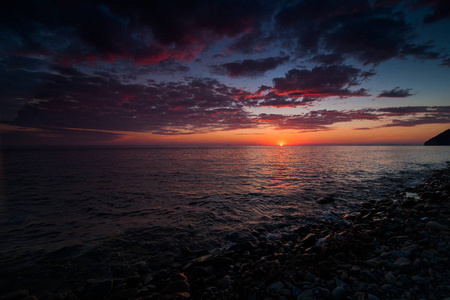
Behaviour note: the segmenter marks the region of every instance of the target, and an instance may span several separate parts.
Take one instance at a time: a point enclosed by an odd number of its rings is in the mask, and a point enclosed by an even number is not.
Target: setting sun
[[[280,147],[284,145],[282,142],[280,143],[279,144]]]

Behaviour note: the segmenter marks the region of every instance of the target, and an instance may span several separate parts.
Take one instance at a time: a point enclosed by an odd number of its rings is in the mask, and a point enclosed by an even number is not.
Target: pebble
[[[1,300],[12,300],[21,299],[29,295],[29,291],[26,289],[23,289],[19,290],[7,293],[2,295]]]
[[[135,288],[131,288],[124,290],[115,292],[110,295],[111,300],[126,300],[134,297],[138,294],[139,290]]]
[[[337,287],[332,291],[331,296],[331,298],[334,300],[345,300],[347,296],[347,292],[346,292],[345,288],[341,287]]]
[[[395,275],[394,275],[390,272],[385,274],[385,278],[386,282],[391,283],[391,284],[395,283],[397,279]]]
[[[182,292],[186,292],[189,293],[190,291],[190,286],[188,282],[184,280],[179,280],[169,283],[161,292],[161,293],[166,294],[173,294]]]
[[[449,227],[433,221],[429,221],[426,225],[426,228],[431,229],[437,231],[448,231],[449,229]]]

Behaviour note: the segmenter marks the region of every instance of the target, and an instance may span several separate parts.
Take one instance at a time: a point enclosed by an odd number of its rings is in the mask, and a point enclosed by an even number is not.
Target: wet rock
[[[137,275],[133,275],[125,279],[125,283],[128,288],[135,287],[141,282],[141,277]]]
[[[203,267],[200,266],[196,266],[192,268],[188,274],[193,277],[208,277],[212,275],[210,271],[207,269]]]
[[[19,300],[29,295],[29,291],[26,289],[22,289],[20,290],[19,290],[7,293],[3,295],[2,296],[0,299],[3,300]]]
[[[238,253],[242,253],[246,251],[251,251],[255,249],[257,247],[250,241],[243,241],[245,242],[238,243],[230,247],[229,249]]]
[[[181,273],[176,273],[172,275],[171,278],[171,279],[175,281],[180,280],[186,280],[187,282],[187,278],[185,274]]]
[[[115,292],[110,295],[110,299],[113,300],[125,300],[133,298],[138,294],[139,290],[135,288],[131,288],[129,289],[123,290]]]
[[[227,288],[232,285],[233,281],[229,275],[224,276],[222,279],[221,279],[217,281],[219,287],[222,287]]]
[[[367,282],[371,283],[376,282],[378,281],[376,277],[370,272],[368,270],[364,270],[360,272],[361,279],[362,277],[364,281]]]
[[[230,258],[226,257],[217,257],[209,262],[210,265],[219,268],[223,268],[231,265],[234,264],[234,260]]]
[[[184,280],[178,280],[170,283],[160,292],[163,294],[172,294],[186,292],[186,293],[190,293],[190,286],[188,282]]]
[[[86,298],[91,299],[98,299],[109,295],[113,287],[113,281],[111,280],[106,280],[101,282],[100,282],[92,287],[86,294]]]
[[[335,200],[333,196],[325,196],[323,197],[322,197],[316,200],[316,203],[321,204],[328,204],[334,202]]]
[[[314,245],[316,242],[318,238],[315,233],[309,233],[302,241],[302,242],[306,248],[308,248]]]
[[[274,283],[268,286],[266,290],[268,294],[269,293],[273,293],[280,289],[283,289],[284,288],[284,284],[280,282],[275,282],[277,283]]]
[[[398,258],[394,263],[399,269],[403,271],[407,271],[411,269],[412,267],[411,261],[408,259],[404,257],[400,257],[402,258]]]
[[[380,262],[376,260],[372,259],[367,260],[365,261],[365,265],[369,266],[367,267],[375,268],[379,266],[380,264]]]
[[[433,221],[428,221],[426,225],[426,228],[437,231],[448,231],[449,229],[449,227]]]
[[[397,280],[396,276],[393,273],[389,272],[390,273],[386,273],[384,279],[385,277],[385,281],[391,284],[395,283]]]
[[[368,294],[367,297],[368,300],[380,300],[378,297],[372,294]]]
[[[299,235],[296,233],[292,233],[290,234],[286,234],[282,235],[283,240],[285,240],[287,242],[291,241],[294,242],[298,240],[299,239]]]
[[[347,293],[345,289],[346,288],[341,287],[337,287],[335,288],[334,288],[331,294],[331,298],[334,300],[345,300],[347,297]]]
[[[426,285],[428,284],[428,280],[420,276],[416,275],[415,276],[411,276],[411,280],[417,284],[422,285]]]

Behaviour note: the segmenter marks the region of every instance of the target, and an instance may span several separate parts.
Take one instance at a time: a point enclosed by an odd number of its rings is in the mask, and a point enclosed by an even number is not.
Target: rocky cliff
[[[447,130],[432,138],[424,143],[424,145],[428,146],[435,145],[450,145],[450,129],[447,129]]]

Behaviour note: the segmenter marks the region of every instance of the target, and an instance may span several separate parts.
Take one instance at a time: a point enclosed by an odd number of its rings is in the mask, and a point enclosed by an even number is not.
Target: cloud
[[[318,54],[312,57],[311,60],[311,61],[326,65],[338,65],[343,63],[345,59],[341,55],[333,53],[331,54]]]
[[[281,130],[289,129],[302,131],[325,131],[332,130],[334,124],[346,122],[359,121],[375,121],[385,123],[374,127],[354,128],[357,130],[368,130],[381,127],[391,127],[406,126],[408,127],[425,124],[450,123],[450,106],[434,106],[430,107],[422,106],[420,107],[394,107],[375,109],[367,109],[340,111],[334,110],[319,110],[297,115],[260,114],[257,118],[258,122],[266,126]]]
[[[299,56],[311,55],[318,60],[323,54],[355,59],[365,64],[375,65],[393,58],[411,56],[421,59],[439,59],[439,54],[431,50],[434,45],[415,42],[416,36],[415,28],[407,21],[404,13],[399,10],[404,3],[400,1],[371,2],[359,1],[333,1],[329,0],[319,1],[302,0],[292,5],[287,5],[281,8],[275,17],[276,30],[275,34],[289,47],[294,48]]]
[[[420,0],[415,3],[412,4],[413,7],[427,6],[431,8],[432,12],[426,15],[424,19],[424,23],[427,24],[436,23],[436,22],[450,18],[450,4],[448,1],[444,0]]]
[[[149,65],[168,60],[192,61],[215,43],[226,40],[231,43],[226,47],[229,52],[260,53],[274,46],[281,47],[300,58],[307,56],[318,62],[330,65],[342,63],[342,58],[356,59],[366,64],[376,64],[397,57],[412,56],[421,59],[436,59],[440,57],[431,44],[416,42],[416,31],[399,8],[409,9],[413,7],[432,10],[425,18],[426,24],[449,18],[448,0],[424,0],[408,6],[401,1],[366,2],[357,0],[339,1],[326,0],[320,1],[307,0],[278,2],[254,0],[208,1],[157,0],[144,2],[117,1],[107,2],[88,1],[80,2],[61,1],[57,3],[41,2],[22,3],[11,1],[2,4],[0,15],[0,50],[7,55],[38,55],[67,66],[82,63],[115,62],[119,60],[130,60],[139,65]]]
[[[450,57],[448,57],[444,59],[443,60],[441,64],[442,65],[446,67],[450,67]]]
[[[154,64],[169,59],[191,61],[214,42],[225,38],[232,39],[257,27],[257,22],[267,19],[273,10],[273,5],[263,5],[258,1],[196,1],[167,0],[135,3],[127,1],[117,1],[105,3],[95,1],[78,3],[65,1],[56,3],[44,2],[21,3],[10,2],[3,4],[0,14],[2,33],[0,37],[1,50],[8,54],[17,53],[21,55],[30,54],[50,57],[53,61],[68,65],[84,62],[114,62],[118,60],[132,60],[138,65]]]
[[[289,55],[284,57],[271,57],[260,59],[252,60],[254,59],[247,59],[240,61],[211,66],[212,71],[217,74],[226,75],[230,77],[256,77],[263,76],[265,72],[275,69],[289,60]]]
[[[399,87],[397,87],[391,90],[385,90],[376,97],[384,97],[399,98],[403,98],[408,97],[414,95],[409,92],[413,89],[410,88],[406,89],[402,89]]]
[[[89,75],[71,68],[48,64],[48,70],[40,72],[18,70],[10,72],[14,79],[23,81],[34,88],[28,89],[34,93],[16,96],[7,103],[2,103],[11,111],[17,110],[14,120],[6,118],[2,120],[11,125],[39,128],[73,128],[97,130],[150,132],[162,134],[177,134],[207,132],[252,127],[253,122],[241,102],[236,100],[241,90],[223,84],[214,79],[204,78],[188,78],[184,81],[139,83],[123,83],[114,76],[104,73]],[[16,94],[15,87],[8,94],[8,87],[4,86],[8,95]]]
[[[100,131],[67,129],[68,128],[47,128],[37,129],[12,126],[8,128],[2,128],[0,135],[3,145],[8,147],[15,146],[35,145],[48,146],[59,145],[57,146],[78,144],[87,145],[101,144],[105,142],[113,142],[121,138],[124,135],[116,133]]]
[[[285,74],[285,77],[273,78],[273,88],[278,94],[287,95],[295,97],[320,97],[343,96],[368,96],[367,92],[363,89],[356,90],[356,91],[348,89],[359,84],[364,80],[373,75],[373,73],[362,72],[361,70],[350,66],[342,65],[334,65],[330,66],[323,66],[315,67],[311,70],[303,69],[292,69]]]

